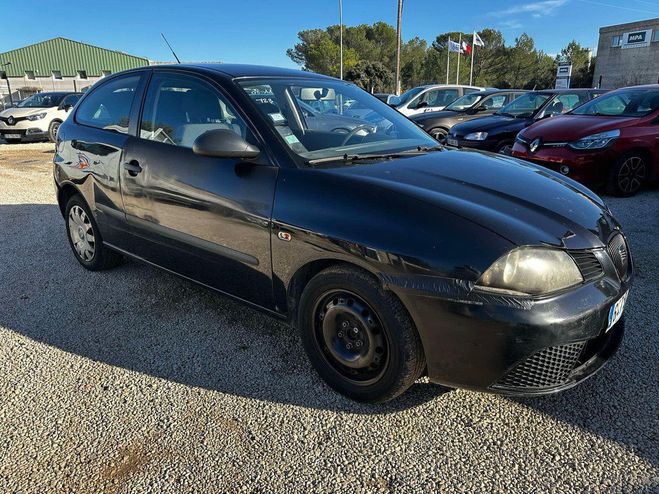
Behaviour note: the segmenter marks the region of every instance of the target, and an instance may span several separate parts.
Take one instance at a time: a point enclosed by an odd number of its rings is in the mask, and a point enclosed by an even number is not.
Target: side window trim
[[[78,125],[88,128],[124,135],[133,135],[135,123],[133,117],[136,104],[136,97],[141,85],[147,71],[136,71],[124,74],[119,74],[116,76],[103,78],[103,80],[98,82],[98,86],[94,87],[80,97],[75,107],[75,112],[72,117],[74,122]],[[115,129],[98,127],[82,122],[78,119],[78,113],[83,105],[85,100],[92,94],[100,89],[107,84],[109,84],[119,79],[132,77],[132,76],[139,75],[140,79],[135,89],[135,93],[131,102],[131,107],[129,113],[129,120],[130,118],[128,129],[126,132],[122,132]]]

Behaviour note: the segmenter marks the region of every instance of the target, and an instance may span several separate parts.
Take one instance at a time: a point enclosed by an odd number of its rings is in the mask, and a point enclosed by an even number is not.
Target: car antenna
[[[181,63],[178,57],[174,51],[170,44],[163,33],[161,33],[161,35],[163,39],[169,48],[177,62],[179,64]]]

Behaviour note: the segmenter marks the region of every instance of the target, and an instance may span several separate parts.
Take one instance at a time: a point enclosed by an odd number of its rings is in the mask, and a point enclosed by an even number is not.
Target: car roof
[[[585,88],[578,88],[566,89],[562,88],[560,89],[548,89],[529,91],[534,93],[549,94],[575,93],[584,92],[594,91],[599,92],[606,92],[606,90],[599,89]]]
[[[487,96],[492,94],[503,93],[522,93],[529,92],[528,90],[518,89],[501,89],[489,88],[482,91],[475,93],[469,93],[472,94],[477,94],[481,96]]]
[[[247,77],[300,77],[316,79],[336,79],[331,77],[307,71],[277,67],[260,65],[238,64],[203,63],[197,64],[170,64],[151,66],[155,70],[171,68],[199,70],[219,73],[232,78]]]

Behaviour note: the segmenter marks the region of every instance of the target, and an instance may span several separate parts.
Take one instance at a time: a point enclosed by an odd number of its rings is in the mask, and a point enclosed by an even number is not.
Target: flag
[[[473,45],[475,46],[479,46],[483,47],[486,45],[485,44],[478,34],[478,33],[474,31],[473,36]]]
[[[449,40],[448,43],[448,50],[449,52],[453,52],[462,53],[461,47],[459,43]]]
[[[470,56],[472,49],[470,45],[464,41],[463,40],[461,46],[463,52]]]

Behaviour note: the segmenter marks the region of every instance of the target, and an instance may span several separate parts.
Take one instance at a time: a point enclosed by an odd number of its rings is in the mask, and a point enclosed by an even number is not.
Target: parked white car
[[[17,143],[23,141],[49,139],[55,143],[58,127],[67,117],[71,108],[75,105],[82,93],[64,92],[42,92],[33,95],[20,102],[17,106],[0,112],[0,137],[9,143]]]
[[[469,93],[484,90],[482,87],[463,85],[441,84],[437,85],[429,85],[416,87],[407,91],[400,96],[400,102],[396,107],[397,110],[407,116],[434,111],[440,111],[459,97]]]

